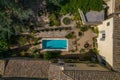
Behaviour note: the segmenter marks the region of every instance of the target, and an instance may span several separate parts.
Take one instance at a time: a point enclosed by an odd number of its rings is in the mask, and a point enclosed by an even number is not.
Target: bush
[[[43,25],[39,22],[37,21],[34,23],[35,27],[41,27]]]
[[[80,26],[80,30],[84,32],[88,30],[89,28],[89,26],[85,25],[81,27]]]
[[[79,21],[77,24],[76,22],[76,28],[80,29],[81,27],[81,25]]]
[[[4,58],[9,56],[9,55],[8,52],[9,54],[8,50],[9,50],[7,41],[4,39],[0,39],[0,58]]]
[[[9,51],[8,50],[8,44],[6,40],[2,39],[0,39],[0,53],[3,52]]]
[[[77,24],[76,27],[77,28],[81,30],[83,32],[87,31],[90,27],[91,26],[85,25],[81,25],[79,21],[78,23],[75,24]]]
[[[85,49],[82,48],[80,51],[80,54],[86,53]]]
[[[54,20],[55,27],[56,26],[60,26],[60,20],[56,19],[58,20]]]
[[[67,17],[66,16],[63,20],[63,22],[65,25],[69,25],[71,22],[71,20]]]
[[[25,57],[25,51],[21,51],[20,54],[20,56]]]
[[[56,14],[52,14],[50,15],[49,16],[50,21],[49,24],[51,26],[60,26],[60,21],[57,15]]]
[[[99,35],[99,32],[98,27],[92,27],[92,29],[91,27],[92,31],[98,35]]]
[[[54,26],[54,24],[55,26],[54,21],[50,20],[49,25],[50,26]]]
[[[46,52],[44,54],[44,59],[47,60],[51,59],[52,57],[52,53]]]
[[[43,11],[41,9],[39,12],[38,10],[38,15],[39,17],[43,15]]]
[[[35,45],[39,44],[39,40],[41,39],[38,38],[34,38],[34,45]]]
[[[81,19],[80,15],[78,11],[76,11],[76,13],[74,15],[74,20],[81,20]]]
[[[27,42],[27,41],[26,37],[21,37],[23,36],[19,37],[18,42],[21,46],[24,46]]]
[[[91,48],[91,53],[95,54],[99,54],[99,52],[97,48],[93,48],[92,50]]]
[[[61,52],[58,52],[48,51],[44,53],[44,58],[45,60],[49,60],[53,58],[59,57]]]
[[[32,56],[35,58],[39,58],[40,57],[40,53],[38,52],[35,53],[34,52]]]
[[[58,0],[61,2],[58,2],[61,8],[61,12],[60,10],[61,14],[65,14],[70,12],[75,15],[78,10],[78,8],[79,8],[85,13],[91,10],[99,11],[103,9],[103,5],[102,7],[103,4],[103,0],[94,0],[96,1],[92,0]],[[67,4],[62,4],[62,3],[66,3]]]
[[[72,32],[70,33],[65,36],[67,39],[71,39],[76,37],[74,33],[75,32]]]

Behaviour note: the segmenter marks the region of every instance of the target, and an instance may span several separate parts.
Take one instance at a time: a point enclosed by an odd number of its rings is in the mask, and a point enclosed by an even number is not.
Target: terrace
[[[72,55],[78,55],[87,53],[94,48],[95,48],[94,44],[94,40],[92,39],[97,36],[95,32],[92,27],[88,26],[82,25],[81,20],[80,21],[76,20],[74,20],[74,16],[69,14],[65,15],[61,17],[61,21],[63,21],[64,18],[66,18],[70,19],[65,21],[70,21],[70,23],[69,24],[65,24],[61,22],[61,25],[59,26],[54,26],[50,27],[46,26],[42,27],[37,27],[34,29],[35,31],[31,33],[23,34],[23,35],[27,36],[25,35],[30,35],[30,39],[29,37],[25,37],[28,39],[26,39],[22,36],[24,38],[21,38],[18,45],[20,45],[20,48],[19,46],[15,47],[12,47],[10,48],[16,51],[16,48],[18,52],[14,52],[14,51],[12,52],[16,54],[11,55],[13,56],[32,57],[37,58],[41,58],[43,59],[45,55],[45,54],[50,55],[46,53],[49,51],[48,49],[47,51],[42,49],[42,39],[67,39],[68,41],[68,49],[66,50],[57,50],[59,49],[50,50],[53,53],[57,51],[59,51],[61,56]],[[54,59],[55,58],[60,56],[55,56],[57,57],[50,57]]]
[[[64,27],[60,28],[50,28],[39,30],[39,32],[35,34],[35,37],[43,39],[41,38],[56,38],[54,39],[58,38],[62,39],[67,38],[68,35],[72,33],[72,35],[69,39],[68,37],[68,51],[62,51],[63,56],[64,55],[69,54],[79,54],[81,50],[85,49],[83,50],[86,52],[87,52],[91,49],[93,48],[93,38],[96,37],[95,33],[90,29],[88,29],[88,30],[84,32],[79,30],[78,28],[74,27]],[[39,43],[38,45],[40,45]]]

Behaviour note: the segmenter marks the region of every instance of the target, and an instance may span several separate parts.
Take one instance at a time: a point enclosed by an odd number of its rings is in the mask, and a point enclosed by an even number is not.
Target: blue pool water
[[[57,40],[52,39],[54,40],[42,40],[42,49],[67,49],[67,40],[63,39],[64,40],[59,39],[61,40],[57,39],[59,40],[55,39]]]

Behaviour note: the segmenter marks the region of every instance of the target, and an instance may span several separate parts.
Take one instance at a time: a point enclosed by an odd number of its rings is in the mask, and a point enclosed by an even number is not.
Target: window
[[[105,38],[105,33],[103,33],[102,36],[102,38]]]
[[[107,22],[107,26],[111,25],[110,24],[110,22]]]
[[[105,40],[106,36],[104,29],[103,31],[99,31],[101,32],[101,36],[100,40],[103,41]]]

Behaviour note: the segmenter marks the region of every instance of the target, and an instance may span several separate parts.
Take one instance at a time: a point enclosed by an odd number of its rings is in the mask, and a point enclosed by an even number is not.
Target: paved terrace
[[[92,48],[93,46],[93,37],[97,36],[92,32],[93,31],[89,29],[88,31],[84,32],[82,36],[79,36],[78,33],[81,32],[77,29],[74,30],[76,36],[77,37],[73,39],[69,39],[69,50],[70,52],[68,53],[72,53],[74,52],[71,52],[72,50],[75,51],[74,53],[79,53],[79,52],[81,49],[85,49],[84,47],[85,43],[88,42],[90,46],[87,48],[86,49],[86,50],[88,50]]]
[[[61,27],[59,28],[49,28],[38,30],[39,31],[36,35],[35,33],[35,37],[40,38],[38,37],[49,38],[55,38],[64,37],[73,30],[72,29],[71,27],[62,27],[64,28]]]

